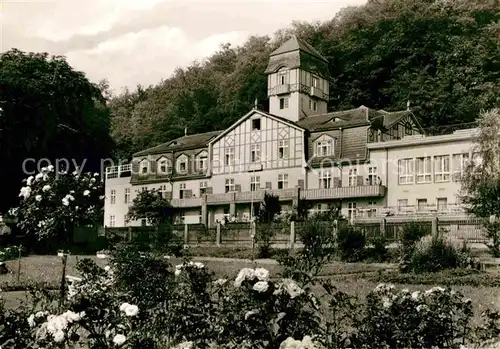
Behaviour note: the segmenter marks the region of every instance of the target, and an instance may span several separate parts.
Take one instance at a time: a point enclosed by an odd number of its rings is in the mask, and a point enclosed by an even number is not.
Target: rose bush
[[[38,293],[36,300],[19,308],[7,310],[0,306],[0,344],[2,348],[61,348],[79,343],[80,347],[93,348],[173,348],[225,349],[258,348],[281,349],[380,348],[386,347],[413,348],[459,348],[461,344],[469,347],[473,341],[485,342],[499,336],[499,313],[490,312],[486,323],[478,328],[471,328],[472,306],[470,300],[450,289],[435,287],[424,292],[403,290],[387,284],[379,284],[363,303],[341,292],[337,292],[331,283],[321,282],[325,291],[320,298],[306,286],[291,279],[272,278],[268,270],[261,268],[243,268],[234,279],[217,279],[202,263],[185,260],[176,265],[170,264],[170,259],[139,251],[129,246],[111,252],[108,266],[101,268],[89,260],[81,260],[78,266],[81,278],[67,294],[65,299],[54,302],[53,295]]]
[[[66,241],[71,237],[72,230],[76,226],[84,226],[101,220],[103,205],[103,183],[98,173],[80,173],[76,171],[70,174],[64,171],[59,171],[51,165],[42,168],[40,173],[29,177],[23,181],[25,185],[20,191],[20,203],[18,207],[10,210],[9,214],[18,220],[17,225],[22,231],[30,236],[40,240],[53,238]]]

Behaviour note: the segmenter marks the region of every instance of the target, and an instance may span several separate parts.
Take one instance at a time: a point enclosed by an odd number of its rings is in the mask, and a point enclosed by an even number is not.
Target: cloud
[[[134,87],[138,84],[147,85],[158,82],[163,78],[170,76],[176,67],[185,67],[196,59],[200,60],[208,56],[218,49],[221,43],[230,42],[236,45],[243,44],[249,35],[244,32],[231,32],[212,35],[200,41],[192,40],[181,28],[164,26],[159,28],[143,30],[139,32],[129,33],[114,39],[103,42],[91,49],[68,52],[66,55],[69,62],[80,70],[87,72],[88,77],[94,82],[106,77],[115,90],[123,86]]]
[[[66,55],[70,64],[82,71],[94,82],[106,77],[115,89],[125,86],[134,87],[138,84],[148,85],[157,83],[163,78],[169,77],[177,66],[184,67],[213,53],[223,43],[230,42],[234,45],[242,44],[249,35],[269,35],[297,20],[309,21],[331,19],[343,6],[363,4],[367,0],[343,0],[315,2],[276,0],[231,1],[197,0],[172,1],[168,0],[98,0],[76,1],[66,0],[10,2],[4,0],[1,14],[0,43],[2,51],[15,47],[25,51],[44,51],[53,54]]]

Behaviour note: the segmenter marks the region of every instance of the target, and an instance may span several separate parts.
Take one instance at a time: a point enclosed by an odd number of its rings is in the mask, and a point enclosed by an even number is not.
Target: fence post
[[[295,221],[291,221],[290,224],[290,249],[294,250],[295,236]]]
[[[433,237],[439,237],[438,220],[437,214],[436,216],[433,216],[432,219],[431,232]]]
[[[338,234],[338,221],[335,219],[333,222],[332,234],[334,239],[334,241],[336,241]]]
[[[216,246],[219,247],[221,246],[221,224],[219,223],[217,223],[216,230]]]
[[[384,217],[383,216],[380,220],[380,234],[385,237],[386,237],[386,218]]]
[[[189,233],[188,226],[186,223],[184,226],[184,244],[187,245],[189,244]]]

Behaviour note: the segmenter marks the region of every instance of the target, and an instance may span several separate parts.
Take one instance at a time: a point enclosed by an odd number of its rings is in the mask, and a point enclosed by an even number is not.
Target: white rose
[[[240,287],[243,281],[247,280],[252,279],[255,277],[255,270],[253,269],[248,268],[245,268],[241,269],[236,279],[235,278],[234,286],[236,287]]]
[[[64,337],[64,332],[61,330],[57,330],[54,334],[53,332],[54,341],[59,343],[63,341],[65,336]]]
[[[113,339],[113,343],[118,346],[120,346],[126,341],[126,337],[125,336],[121,334],[116,334]]]
[[[83,193],[84,196],[89,196],[90,192],[89,190],[85,190]]]
[[[267,281],[260,281],[255,284],[254,283],[253,290],[254,290],[258,292],[265,292],[267,291],[269,286]]]
[[[137,315],[139,310],[137,306],[135,305],[131,305],[129,304],[125,309],[124,311],[127,316],[135,316]]]
[[[47,191],[51,189],[51,186],[49,185],[44,185],[42,189],[42,191],[46,192]]]
[[[42,196],[40,195],[36,195],[35,199],[37,200],[35,201],[41,201],[42,200]]]
[[[33,314],[31,315],[27,318],[28,323],[31,328],[35,326],[35,324],[34,320],[35,316]]]
[[[268,280],[269,275],[269,271],[264,268],[256,268],[255,271],[255,275],[260,281],[264,281]]]
[[[31,186],[32,182],[34,178],[33,176],[29,176],[27,179],[26,184],[27,182],[27,186]]]

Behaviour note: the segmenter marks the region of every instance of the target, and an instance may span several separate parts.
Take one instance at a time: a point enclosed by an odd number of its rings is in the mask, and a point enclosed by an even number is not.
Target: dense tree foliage
[[[106,157],[112,145],[109,135],[109,110],[106,105],[101,90],[107,88],[105,81],[98,86],[89,82],[83,73],[73,70],[63,57],[50,57],[45,53],[25,53],[14,49],[0,54],[0,164],[0,178],[2,197],[0,204],[0,212],[5,212],[8,208],[17,204],[17,198],[22,179],[48,165],[47,161],[37,166],[38,159],[46,158],[54,164],[56,159],[67,159],[70,165],[79,164],[86,171],[99,171],[101,158]],[[23,162],[29,158],[34,159],[26,163],[25,170],[32,173],[23,172]]]
[[[473,121],[480,110],[494,107],[499,101],[500,69],[500,6],[498,1],[460,0],[370,0],[366,5],[346,8],[331,20],[321,23],[293,23],[290,28],[278,31],[272,40],[268,37],[252,37],[241,47],[222,46],[220,50],[205,61],[177,71],[173,75],[156,86],[122,94],[112,100],[113,136],[125,154],[183,135],[185,126],[190,133],[224,128],[248,112],[257,97],[261,109],[266,109],[267,80],[264,72],[270,52],[294,33],[313,45],[329,60],[332,79],[330,111],[361,106],[390,110],[405,109],[409,100],[412,109],[426,127]]]

